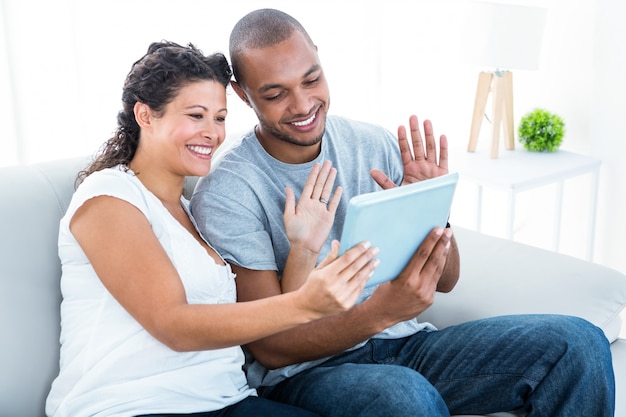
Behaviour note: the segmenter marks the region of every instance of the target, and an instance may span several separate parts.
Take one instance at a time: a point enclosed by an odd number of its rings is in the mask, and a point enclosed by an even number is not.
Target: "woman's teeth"
[[[189,145],[188,148],[189,149],[194,152],[197,153],[204,155],[209,155],[212,153],[212,149],[211,147],[199,146]]]

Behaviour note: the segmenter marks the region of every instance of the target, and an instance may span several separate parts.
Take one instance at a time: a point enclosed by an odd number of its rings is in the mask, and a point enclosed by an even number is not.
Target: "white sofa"
[[[25,166],[0,168],[0,335],[0,417],[40,417],[44,415],[44,402],[51,382],[58,371],[59,340],[60,264],[57,255],[58,224],[72,195],[75,175],[87,160],[77,158]],[[613,359],[617,382],[617,417],[626,417],[626,340],[617,338],[620,327],[620,312],[626,303],[626,277],[619,272],[584,261],[462,229],[454,228],[462,257],[462,275],[456,289],[448,294],[438,294],[435,305],[423,314],[423,318],[441,327],[477,318],[505,314],[528,313],[560,313],[581,316],[601,327],[612,342]],[[195,182],[191,178],[185,193],[190,193]],[[499,412],[498,416],[513,415]]]

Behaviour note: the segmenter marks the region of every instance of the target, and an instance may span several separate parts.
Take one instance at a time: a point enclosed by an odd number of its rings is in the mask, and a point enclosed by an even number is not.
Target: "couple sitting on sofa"
[[[267,9],[253,12],[241,19],[231,33],[230,50],[236,94],[255,110],[260,123],[210,172],[212,155],[225,138],[226,90],[232,73],[222,54],[204,55],[192,45],[185,47],[166,42],[152,44],[146,55],[134,64],[125,82],[117,132],[79,177],[79,185],[59,229],[59,253],[63,265],[61,367],[47,400],[48,416],[105,415],[186,415],[207,416],[282,415],[375,416],[386,415],[437,416],[519,410],[535,416],[613,416],[615,391],[609,344],[602,331],[581,318],[552,315],[520,315],[479,320],[440,330],[415,318],[433,303],[434,291],[452,291],[459,276],[459,253],[450,228],[434,228],[397,279],[366,290],[364,284],[377,265],[376,250],[365,241],[339,256],[337,242],[347,201],[351,196],[447,174],[447,138],[441,136],[438,157],[431,123],[425,121],[423,141],[416,118],[410,117],[411,152],[405,128],[398,129],[398,138],[378,127],[327,115],[330,95],[315,45],[298,22],[282,12]],[[190,203],[181,196],[186,176],[203,176]],[[245,345],[255,359],[243,373],[244,355],[239,345]]]

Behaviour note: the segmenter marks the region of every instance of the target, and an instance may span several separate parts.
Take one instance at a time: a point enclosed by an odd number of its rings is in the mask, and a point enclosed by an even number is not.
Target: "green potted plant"
[[[564,123],[561,117],[544,109],[536,109],[522,116],[519,124],[518,131],[518,138],[526,150],[538,152],[554,152],[560,147],[565,131]]]

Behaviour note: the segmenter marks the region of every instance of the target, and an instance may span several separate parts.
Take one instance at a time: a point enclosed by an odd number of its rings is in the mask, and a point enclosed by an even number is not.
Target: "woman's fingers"
[[[295,195],[293,191],[289,186],[285,187],[286,198],[284,214],[286,215],[295,211]]]
[[[318,266],[318,268],[323,268],[330,264],[338,258],[339,251],[340,245],[338,241],[334,239],[331,243],[331,250],[327,256],[322,260]]]
[[[325,282],[333,300],[332,302],[339,311],[344,311],[352,307],[358,298],[375,268],[378,266],[379,262],[375,257],[378,253],[378,248],[371,246],[369,242],[363,242],[349,249],[342,255],[338,257],[338,251],[339,245],[337,241],[333,241],[331,254],[321,263],[318,272],[322,273],[322,278]]]
[[[340,275],[347,281],[355,279],[359,281],[369,278],[379,263],[379,260],[375,258],[379,251],[378,247],[372,247],[370,242],[363,242],[347,250],[337,261],[341,270]]]
[[[322,202],[324,204],[329,204],[333,190],[334,184],[337,174],[337,170],[332,167],[331,161],[326,161],[320,166],[319,164],[315,164],[311,170],[303,188],[302,198],[309,198],[313,200]]]

